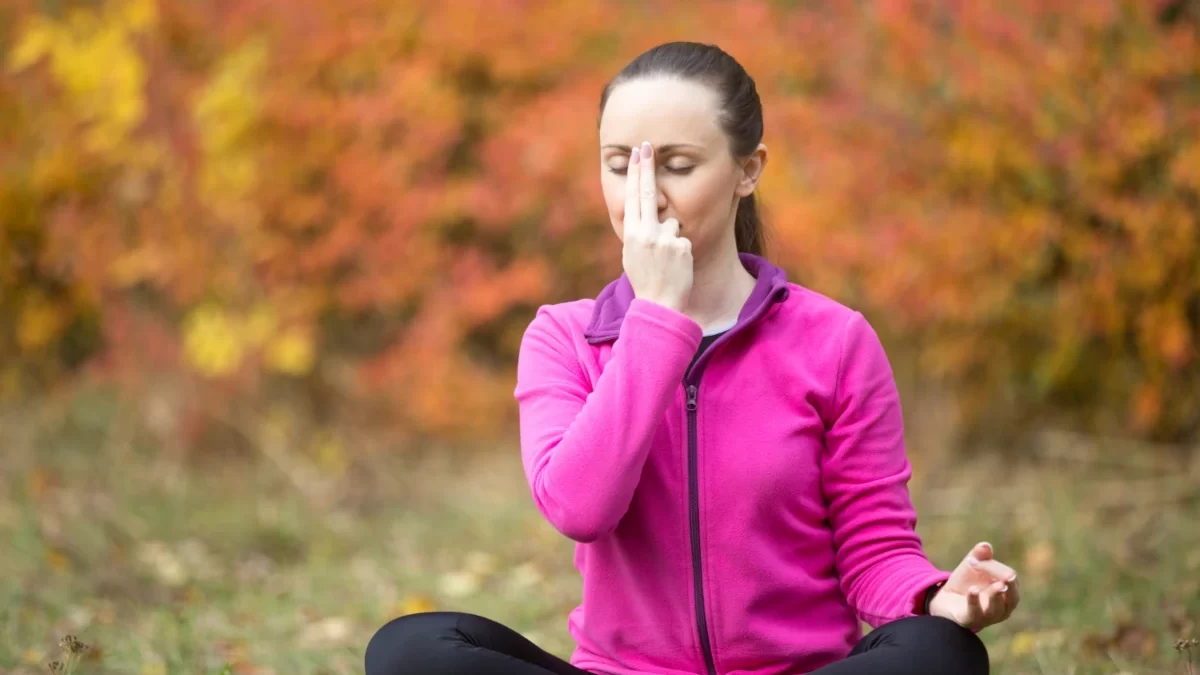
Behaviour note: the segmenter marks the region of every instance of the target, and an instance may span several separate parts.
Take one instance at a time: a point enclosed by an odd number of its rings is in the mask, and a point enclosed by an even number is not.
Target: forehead
[[[610,94],[600,124],[600,144],[616,144],[632,146],[647,140],[654,145],[674,143],[691,143],[704,146],[715,146],[724,142],[724,135],[718,125],[718,98],[715,91],[703,84],[672,78],[653,77],[637,79],[620,84]]]

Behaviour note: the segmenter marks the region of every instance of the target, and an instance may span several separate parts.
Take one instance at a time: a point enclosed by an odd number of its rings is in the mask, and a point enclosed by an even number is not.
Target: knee
[[[977,634],[946,618],[931,616],[918,616],[906,620],[917,635],[915,641],[919,643],[921,653],[927,661],[929,673],[951,673],[968,675],[988,675],[990,667],[990,661],[986,647]]]
[[[429,649],[437,639],[455,630],[457,615],[452,612],[425,612],[398,617],[390,621],[377,630],[368,643],[364,657],[366,675],[404,675],[421,672],[421,663],[427,658]]]

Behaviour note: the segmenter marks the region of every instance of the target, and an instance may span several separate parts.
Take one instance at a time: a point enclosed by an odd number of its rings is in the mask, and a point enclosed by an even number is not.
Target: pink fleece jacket
[[[569,614],[568,629],[578,645],[569,661],[583,670],[624,675],[797,675],[845,657],[861,636],[860,618],[872,627],[919,612],[926,588],[949,577],[924,556],[907,485],[912,470],[905,452],[900,401],[890,365],[876,333],[860,313],[786,280],[784,271],[760,257],[742,253],[743,264],[758,281],[735,326],[719,338],[688,371],[702,336],[701,326],[682,313],[635,297],[624,274],[595,298],[541,307],[526,331],[520,349],[516,389],[523,464],[535,504],[554,527],[577,542],[574,560],[583,580],[582,603]]]

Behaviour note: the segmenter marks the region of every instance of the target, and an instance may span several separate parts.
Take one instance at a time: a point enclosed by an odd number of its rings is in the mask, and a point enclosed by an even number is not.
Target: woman
[[[783,271],[762,257],[762,233],[753,194],[766,162],[762,110],[754,83],[737,62],[715,46],[670,42],[644,53],[623,69],[602,93],[599,129],[602,188],[613,227],[623,244],[623,275],[592,299],[541,307],[522,340],[515,396],[519,404],[523,463],[536,506],[557,529],[577,542],[575,561],[583,580],[583,602],[569,615],[568,628],[578,644],[568,664],[505,626],[471,613],[436,612],[400,617],[380,629],[366,649],[367,675],[527,675],[604,673],[625,675],[974,674],[988,672],[988,654],[975,632],[1007,618],[1019,602],[1016,575],[982,542],[950,573],[935,568],[924,555],[907,486],[912,471],[905,454],[900,404],[890,366],[878,337],[861,314],[787,280]],[[876,628],[863,638],[859,619]]]

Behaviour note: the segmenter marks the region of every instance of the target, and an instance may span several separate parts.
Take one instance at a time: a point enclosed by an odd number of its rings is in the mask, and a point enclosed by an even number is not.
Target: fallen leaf
[[[351,622],[343,617],[329,617],[313,623],[306,627],[300,637],[301,646],[306,648],[325,647],[342,644],[351,634]]]
[[[104,603],[100,607],[96,614],[96,621],[105,625],[111,625],[116,619],[115,612],[112,606],[108,603]]]
[[[1015,634],[1011,640],[1008,647],[1010,655],[1016,657],[1026,656],[1033,653],[1039,649],[1054,648],[1061,647],[1065,640],[1065,633],[1058,629],[1042,631],[1022,631]]]
[[[399,614],[401,616],[435,611],[436,607],[432,599],[427,596],[420,594],[413,594],[405,597],[400,606]]]
[[[442,594],[452,598],[463,598],[475,594],[480,589],[481,580],[478,574],[468,571],[445,573],[440,579],[439,586]]]
[[[56,572],[63,573],[69,572],[71,568],[70,559],[58,549],[52,547],[47,549],[46,556],[49,567]]]
[[[1014,635],[1009,645],[1009,654],[1014,657],[1021,657],[1029,655],[1034,651],[1036,644],[1034,636],[1031,632],[1023,631]]]
[[[493,554],[482,551],[472,551],[467,555],[464,568],[467,571],[482,577],[485,577],[494,573],[497,567],[497,559]]]
[[[50,476],[45,470],[35,467],[28,472],[26,476],[26,487],[32,499],[37,500],[45,496],[52,486],[52,481]]]
[[[518,593],[526,591],[535,586],[543,581],[544,577],[534,562],[525,562],[513,568],[507,577],[505,586],[507,591],[511,593]]]
[[[1054,547],[1050,542],[1042,541],[1035,544],[1026,552],[1023,572],[1038,577],[1045,576],[1054,568],[1056,560],[1056,552]]]
[[[67,611],[67,619],[71,629],[76,632],[81,632],[91,623],[96,613],[90,608],[82,606],[72,606]]]
[[[145,566],[165,585],[174,587],[183,585],[187,581],[188,573],[182,561],[165,543],[153,541],[142,544],[138,553],[138,560]]]
[[[1146,657],[1152,656],[1158,652],[1158,638],[1153,632],[1142,625],[1130,622],[1120,622],[1111,633],[1103,634],[1094,633],[1086,636],[1082,643],[1083,650],[1087,653],[1094,655],[1105,655],[1109,652],[1115,650],[1129,654],[1136,654]]]

